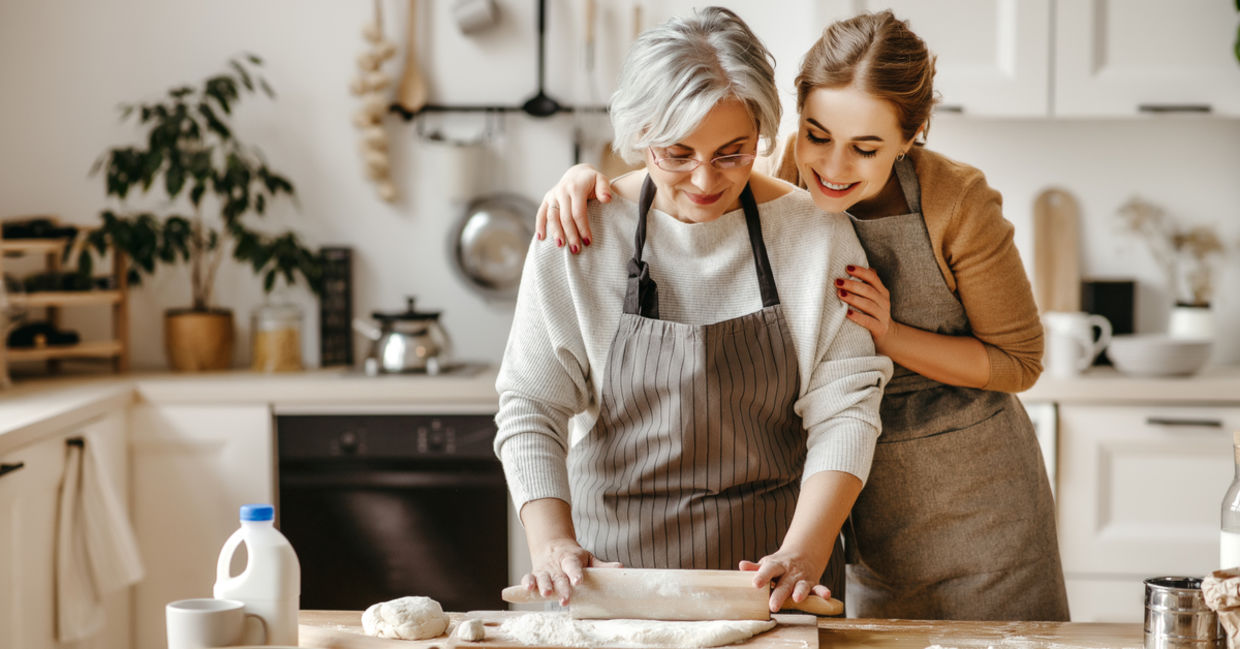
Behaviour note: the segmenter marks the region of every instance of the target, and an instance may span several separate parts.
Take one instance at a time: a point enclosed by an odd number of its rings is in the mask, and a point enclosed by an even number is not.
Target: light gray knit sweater
[[[534,241],[526,258],[514,320],[498,376],[499,408],[495,443],[517,511],[529,500],[552,497],[571,502],[566,456],[570,442],[590,433],[597,416],[607,355],[621,315],[629,259],[633,252],[638,205],[617,196],[609,204],[589,203],[592,244],[576,256],[550,243]],[[798,360],[800,393],[794,407],[807,429],[807,453],[804,477],[823,470],[845,471],[866,481],[880,428],[879,407],[882,387],[892,374],[890,359],[876,355],[869,332],[845,318],[846,307],[835,295],[834,279],[845,277],[846,264],[866,265],[865,257],[847,217],[818,210],[805,190],[799,189],[759,205],[764,239]],[[692,324],[706,324],[734,318],[763,308],[742,209],[734,210],[708,223],[688,224],[652,208],[649,217],[644,255],[658,288],[661,319]]]

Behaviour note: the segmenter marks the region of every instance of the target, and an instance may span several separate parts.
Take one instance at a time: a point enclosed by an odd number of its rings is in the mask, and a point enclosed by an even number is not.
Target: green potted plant
[[[192,304],[165,312],[165,343],[172,368],[180,370],[224,369],[231,364],[234,334],[232,312],[215,304],[213,291],[216,272],[227,254],[252,268],[263,280],[264,290],[269,293],[280,279],[291,285],[301,276],[316,293],[320,291],[322,256],[304,246],[293,232],[273,234],[252,228],[253,217],[262,217],[274,199],[295,198],[294,184],[268,166],[260,150],[242,143],[229,121],[240,98],[260,91],[274,99],[270,85],[257,72],[263,61],[249,54],[229,61],[227,69],[195,85],[177,85],[156,101],[122,105],[122,123],[133,118],[144,134],[140,144],[111,147],[96,162],[91,173],[103,175],[107,197],[116,205],[102,211],[102,225],[90,235],[91,246],[78,258],[79,272],[91,272],[90,247],[101,255],[110,247],[131,259],[130,281],[136,283],[162,264],[189,264]],[[147,211],[129,205],[136,193],[153,208]]]

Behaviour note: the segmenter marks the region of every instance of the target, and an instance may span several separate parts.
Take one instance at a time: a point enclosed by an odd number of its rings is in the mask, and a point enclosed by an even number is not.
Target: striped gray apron
[[[850,549],[848,613],[855,617],[976,620],[1068,620],[1068,611],[1056,535],[1054,505],[1041,454],[1030,419],[1016,397],[1007,393],[952,386],[934,381],[897,364],[881,403],[882,430],[868,482],[854,507],[851,520],[855,554]],[[971,331],[965,309],[947,286],[935,258],[920,207],[920,187],[911,161],[901,161],[894,166],[911,214],[875,219],[853,219],[854,227],[871,264],[891,294],[891,319],[917,328],[948,335],[966,335]]]
[[[749,187],[740,194],[764,308],[740,317],[702,326],[659,320],[657,287],[641,257],[646,237],[646,220],[656,190],[648,178],[640,196],[638,222],[622,316],[607,359],[597,424],[569,453],[574,525],[581,545],[599,558],[641,568],[736,569],[741,559],[756,560],[777,550],[793,517],[806,452],[804,427],[792,407],[799,394],[798,365],[763,241],[757,207]],[[833,576],[841,596],[843,587],[842,552],[836,552]]]

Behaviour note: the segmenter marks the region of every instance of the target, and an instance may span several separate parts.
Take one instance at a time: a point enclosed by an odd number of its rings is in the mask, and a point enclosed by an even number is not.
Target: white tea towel
[[[133,531],[111,477],[88,441],[76,439],[67,441],[65,473],[60,492],[56,561],[57,639],[64,643],[88,638],[100,630],[104,621],[102,601],[107,594],[135,583],[143,577],[143,569]]]

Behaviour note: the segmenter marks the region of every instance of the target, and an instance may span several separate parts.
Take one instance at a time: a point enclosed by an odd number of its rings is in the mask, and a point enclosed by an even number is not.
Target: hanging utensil
[[[451,256],[454,267],[470,288],[488,298],[509,299],[516,296],[527,251],[534,234],[533,227],[537,204],[527,198],[514,194],[498,193],[483,196],[471,201],[465,208],[453,232]]]
[[[418,64],[416,43],[417,27],[417,0],[409,0],[406,35],[404,71],[397,91],[396,104],[399,108],[406,112],[407,117],[415,114],[427,104],[427,89]]]
[[[547,117],[566,109],[561,104],[546,94],[544,90],[545,62],[545,28],[546,0],[539,0],[538,11],[538,71],[537,76],[538,82],[537,93],[526,101],[521,109],[528,114],[535,117]]]

